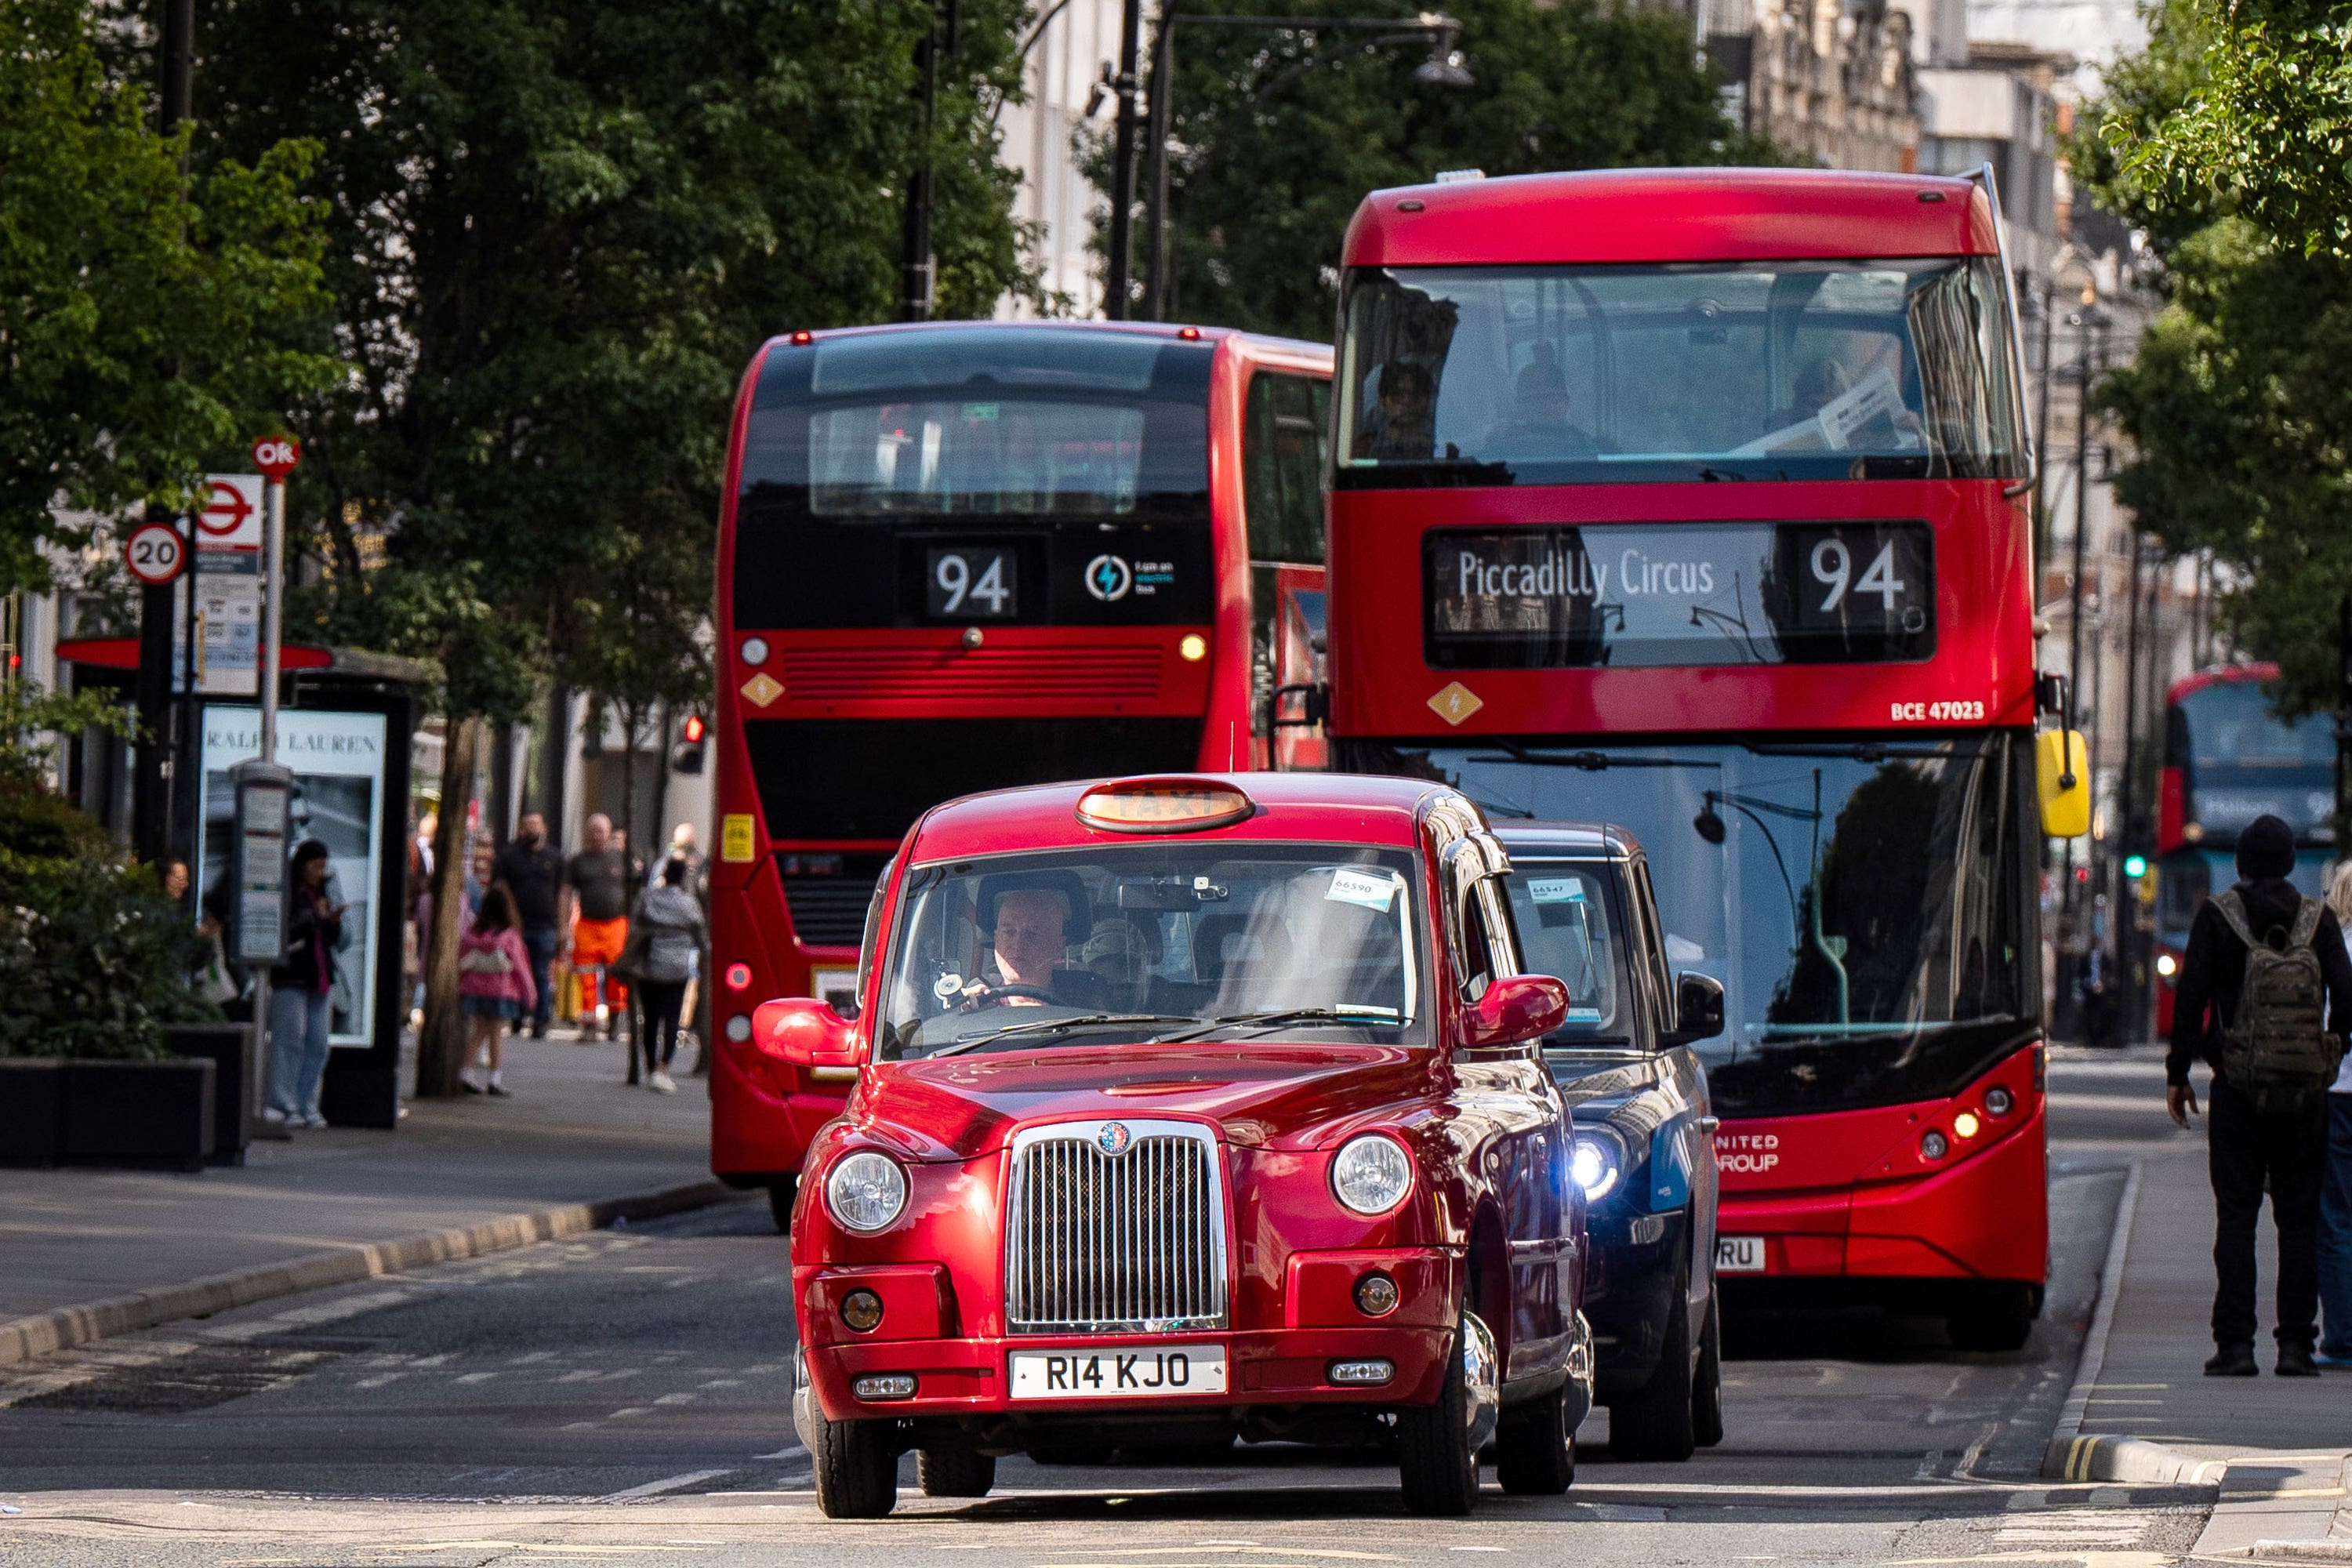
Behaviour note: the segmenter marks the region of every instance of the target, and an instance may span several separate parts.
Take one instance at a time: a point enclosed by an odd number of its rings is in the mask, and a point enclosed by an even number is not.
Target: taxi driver
[[[966,988],[964,1010],[991,1005],[1030,1006],[1073,1002],[1087,1005],[1087,998],[1068,995],[1076,982],[1092,982],[1091,974],[1065,968],[1072,909],[1069,894],[1061,888],[1031,886],[1008,889],[997,898],[991,939],[1000,979],[994,983],[981,982]]]

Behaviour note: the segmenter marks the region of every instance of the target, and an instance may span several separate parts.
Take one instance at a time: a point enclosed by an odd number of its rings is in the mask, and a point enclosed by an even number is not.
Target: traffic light
[[[673,749],[671,763],[674,772],[684,774],[700,774],[704,770],[707,747],[707,723],[700,715],[688,714],[680,726],[680,741]]]
[[[2137,880],[2146,875],[2150,868],[2146,855],[2133,853],[2126,856],[2122,866],[2126,879]]]

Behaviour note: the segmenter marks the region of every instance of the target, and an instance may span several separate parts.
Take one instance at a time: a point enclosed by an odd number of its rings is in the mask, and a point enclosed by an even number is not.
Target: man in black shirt
[[[2264,1110],[2222,1075],[2223,1032],[2236,1016],[2247,965],[2248,948],[2209,899],[2194,919],[2176,992],[2173,1033],[2167,1058],[2167,1109],[2184,1129],[2199,1107],[2188,1078],[2191,1059],[2203,1059],[2212,1069],[2208,1161],[2218,1209],[2214,1258],[2218,1279],[2211,1327],[2218,1352],[2205,1365],[2207,1375],[2255,1375],[2255,1231],[2263,1192],[2269,1190],[2279,1242],[2276,1371],[2282,1375],[2317,1375],[2312,1358],[2317,1310],[2316,1226],[2326,1150],[2326,1095],[2315,1092],[2309,1112]],[[2286,880],[2296,858],[2292,831],[2282,819],[2266,814],[2242,833],[2236,856],[2247,926],[2259,936],[2293,928],[2304,897]],[[2352,963],[2334,913],[2323,910],[2312,938],[2326,987],[2328,1027],[2340,1036],[2352,1019]]]
[[[595,970],[598,996],[590,1005],[603,1012],[606,1037],[614,1037],[627,991],[606,973],[625,951],[633,897],[643,882],[642,868],[629,857],[606,816],[592,813],[583,825],[585,847],[567,863],[564,875],[571,954],[575,971]],[[593,1028],[593,1016],[583,1027]]]
[[[522,939],[530,958],[537,997],[530,1020],[532,1037],[545,1038],[551,1016],[551,966],[561,943],[560,896],[563,879],[563,857],[547,839],[545,818],[540,812],[526,812],[520,819],[517,835],[495,861],[494,877],[509,885],[520,916]],[[518,1018],[515,1028],[520,1031],[523,1022]]]

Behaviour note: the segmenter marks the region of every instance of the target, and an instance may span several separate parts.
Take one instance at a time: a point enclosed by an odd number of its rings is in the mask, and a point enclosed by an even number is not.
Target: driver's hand
[[[2192,1087],[2185,1085],[2168,1086],[2166,1093],[2166,1105],[2168,1113],[2177,1125],[2184,1129],[2190,1127],[2189,1117],[2199,1112],[2199,1104]]]

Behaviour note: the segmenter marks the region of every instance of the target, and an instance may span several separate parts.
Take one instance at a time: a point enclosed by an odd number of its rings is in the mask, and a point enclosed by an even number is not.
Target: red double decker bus
[[[2032,581],[2013,311],[1993,202],[1973,179],[1724,169],[1547,174],[1378,192],[1360,207],[1346,242],[1330,530],[1332,730],[1339,766],[1444,779],[1504,819],[1609,821],[1631,830],[1648,853],[1671,965],[1725,985],[1727,1030],[1705,1044],[1723,1184],[1717,1237],[1696,1238],[1689,1268],[1944,1315],[1964,1345],[2020,1344],[2040,1306],[2047,1257]]]
[[[1202,769],[1321,765],[1323,739],[1308,728],[1269,724],[1277,689],[1317,681],[1324,627],[1321,480],[1331,358],[1329,348],[1200,327],[1089,323],[942,323],[786,334],[763,344],[745,374],[735,409],[718,548],[716,791],[721,838],[710,878],[718,1044],[713,1070],[713,1171],[740,1185],[769,1185],[782,1218],[809,1133],[837,1112],[849,1084],[770,1056],[751,1038],[751,1008],[777,995],[820,995],[854,1013],[861,936],[877,876],[920,811],[964,793],[1052,780]]]
[[[2279,674],[2274,664],[2251,663],[2205,669],[2172,684],[2168,694],[2158,802],[2156,950],[2158,1033],[2170,1035],[2173,988],[2196,910],[2209,895],[2236,881],[2234,857],[2238,835],[2259,816],[2275,815],[2291,825],[2298,846],[2293,881],[2306,896],[2324,896],[2326,869],[2334,858],[2335,733],[2331,717],[2315,713],[2291,721],[2278,718],[2263,688]]]

